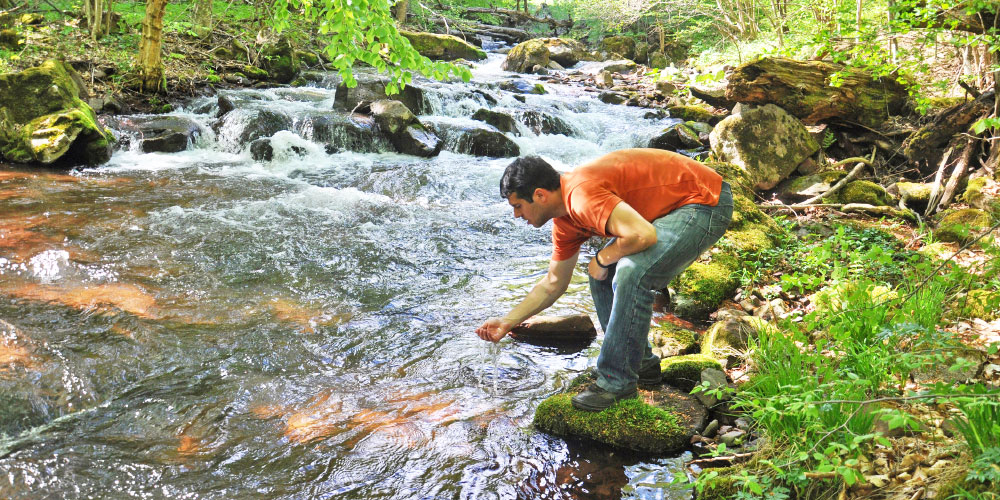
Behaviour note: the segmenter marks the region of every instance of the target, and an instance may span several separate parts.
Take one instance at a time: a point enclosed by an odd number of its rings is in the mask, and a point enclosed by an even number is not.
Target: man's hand
[[[481,339],[493,342],[497,342],[507,335],[516,324],[512,323],[511,321],[499,318],[490,318],[474,331]]]
[[[601,267],[598,263],[596,255],[588,262],[588,272],[591,277],[598,281],[602,281],[606,279],[609,273],[608,269]]]

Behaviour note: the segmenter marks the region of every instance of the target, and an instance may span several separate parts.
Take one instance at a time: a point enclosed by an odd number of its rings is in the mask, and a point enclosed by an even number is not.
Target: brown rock
[[[561,343],[588,342],[596,338],[596,328],[588,315],[584,314],[566,316],[536,316],[512,329],[511,335],[516,339],[531,343]]]

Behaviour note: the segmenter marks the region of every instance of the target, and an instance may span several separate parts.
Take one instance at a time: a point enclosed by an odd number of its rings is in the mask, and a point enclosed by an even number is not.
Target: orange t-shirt
[[[723,178],[716,172],[697,161],[680,154],[658,149],[626,149],[607,154],[562,175],[560,181],[562,196],[569,215],[555,218],[552,233],[553,249],[552,260],[561,261],[573,257],[585,241],[595,235],[604,237],[613,236],[606,233],[606,224],[613,209],[619,202],[624,201],[650,222],[683,205],[694,203],[715,206],[718,202]]]

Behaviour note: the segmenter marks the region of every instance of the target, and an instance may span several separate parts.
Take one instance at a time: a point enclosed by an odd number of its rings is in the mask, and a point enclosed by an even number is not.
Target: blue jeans
[[[646,250],[623,258],[609,269],[609,275],[601,282],[590,277],[590,287],[599,321],[605,333],[603,344],[597,361],[598,387],[619,394],[636,388],[639,370],[660,361],[652,352],[648,339],[654,296],[652,291],[664,288],[724,234],[732,218],[733,202],[730,184],[723,182],[718,204],[714,207],[700,204],[684,205],[653,221],[658,241]]]

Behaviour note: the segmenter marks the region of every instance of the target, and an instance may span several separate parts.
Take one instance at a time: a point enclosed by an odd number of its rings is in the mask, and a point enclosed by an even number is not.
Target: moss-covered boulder
[[[1000,183],[987,177],[978,177],[968,181],[966,188],[961,197],[961,200],[973,207],[989,212],[994,217],[1000,216],[1000,199],[994,193],[1000,192]]]
[[[558,63],[564,67],[569,67],[580,61],[588,58],[586,48],[582,43],[575,40],[563,38],[540,38],[528,40],[517,45],[509,51],[506,58],[502,64],[502,69],[513,72],[528,73],[537,65],[544,68],[549,66],[550,60]]]
[[[73,77],[73,69],[62,61],[48,60],[41,65],[21,72],[0,75],[0,158],[10,162],[52,164],[57,161],[70,165],[78,164],[95,165],[107,162],[110,158],[113,139],[109,131],[99,124],[92,109],[80,99],[81,89]]]
[[[617,54],[627,59],[635,60],[636,43],[633,38],[625,36],[611,36],[603,39],[601,43],[601,49],[610,54]]]
[[[921,210],[925,209],[930,200],[932,188],[932,184],[928,183],[898,182],[890,186],[887,192],[891,195],[900,198],[905,206],[917,210]]]
[[[680,105],[676,106],[670,106],[668,109],[670,116],[687,121],[704,122],[709,123],[716,121],[718,117],[708,110],[703,107],[695,105]]]
[[[288,83],[292,81],[300,70],[300,64],[297,52],[285,38],[272,45],[265,47],[261,52],[262,65],[269,75],[272,80],[279,83]]]
[[[18,32],[12,29],[0,29],[0,48],[5,48],[10,50],[17,49],[20,45],[24,43],[22,38],[18,33]]]
[[[700,349],[700,353],[719,360],[742,356],[748,348],[750,340],[758,338],[760,332],[764,330],[773,330],[774,328],[770,323],[758,317],[747,315],[742,316],[733,316],[717,322],[710,327],[702,338]]]
[[[779,196],[784,199],[798,201],[806,199],[825,193],[837,182],[848,174],[843,171],[826,171],[794,178],[786,180],[776,187]]]
[[[666,55],[662,52],[658,51],[650,52],[648,58],[649,60],[649,65],[651,68],[662,69],[666,68],[670,62]]]
[[[732,187],[734,198],[734,208],[733,217],[728,230],[720,241],[707,257],[694,263],[674,281],[674,312],[680,317],[697,319],[705,317],[716,309],[723,301],[732,297],[740,283],[736,277],[742,263],[741,254],[752,253],[770,249],[775,245],[776,239],[783,231],[771,217],[760,210],[751,199],[752,191],[748,186],[751,180],[747,173],[733,164],[712,162],[707,165],[717,170]]]
[[[970,208],[946,211],[939,216],[934,235],[937,240],[948,242],[964,243],[974,238],[982,231],[991,226],[991,218],[988,213],[979,209]]]
[[[680,355],[692,353],[697,347],[697,333],[687,329],[668,322],[663,322],[651,328],[648,335],[650,344],[653,346],[653,353],[662,359]]]
[[[702,371],[707,368],[722,369],[723,367],[719,360],[709,355],[703,354],[690,354],[665,358],[661,359],[661,370],[663,377],[663,382],[686,392],[690,392],[700,381]]]
[[[837,193],[835,193],[836,198],[842,203],[859,203],[877,206],[886,206],[891,205],[891,198],[883,187],[873,182],[864,180],[856,180],[848,183]]]
[[[251,65],[243,65],[242,70],[242,74],[251,80],[258,81],[264,81],[269,79],[270,77],[269,73],[265,70]]]
[[[483,50],[457,37],[451,35],[401,30],[400,34],[406,38],[418,53],[433,60],[449,60],[464,59],[470,61],[478,61],[486,59],[487,55]]]
[[[688,446],[693,435],[704,427],[707,413],[703,405],[690,395],[667,387],[652,391],[639,390],[640,397],[621,401],[600,412],[589,412],[577,410],[572,407],[571,398],[585,388],[586,384],[593,380],[592,375],[585,374],[577,378],[566,393],[558,394],[547,399],[538,406],[534,418],[535,427],[551,434],[586,438],[613,446],[643,452],[662,454],[675,452]]]
[[[648,147],[673,151],[698,148],[703,146],[699,138],[699,134],[684,123],[674,123],[663,130],[649,141]]]
[[[735,163],[749,172],[757,189],[771,189],[795,170],[801,162],[818,151],[820,146],[800,121],[775,105],[769,104],[761,107],[742,106],[739,113],[734,113],[717,124],[710,135],[712,151],[720,161]]]

